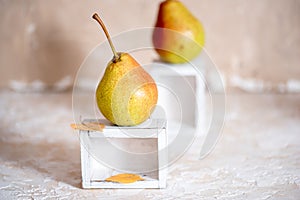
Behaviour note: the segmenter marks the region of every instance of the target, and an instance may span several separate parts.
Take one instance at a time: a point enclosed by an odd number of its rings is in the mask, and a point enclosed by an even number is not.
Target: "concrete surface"
[[[270,94],[266,95],[242,94],[227,96],[227,116],[222,136],[213,152],[203,160],[198,160],[202,137],[198,138],[186,154],[169,168],[168,180],[166,189],[129,189],[113,189],[85,190],[81,189],[80,153],[78,135],[68,125],[73,122],[71,103],[71,93],[46,93],[42,94],[34,93],[15,93],[7,91],[0,91],[0,199],[179,199],[287,199],[294,200],[299,199],[300,191],[300,94],[286,95]]]

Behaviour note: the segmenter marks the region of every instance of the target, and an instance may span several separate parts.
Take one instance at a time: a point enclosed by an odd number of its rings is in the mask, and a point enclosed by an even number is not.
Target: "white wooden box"
[[[160,119],[150,119],[138,126],[126,127],[119,127],[111,124],[105,120],[99,122],[106,124],[102,131],[88,131],[80,130],[81,156],[82,180],[82,187],[85,188],[166,188],[167,166],[167,145],[166,120]],[[121,183],[104,181],[106,178],[123,173],[130,173],[140,175],[144,180],[131,183]],[[83,123],[90,122],[96,120],[84,120]]]
[[[206,70],[203,58],[199,56],[192,63],[176,64],[172,64],[161,62],[154,62],[148,70],[155,80],[159,87],[158,88],[159,94],[158,105],[161,105],[165,111],[170,130],[176,123],[184,124],[195,128],[200,133],[204,133],[206,119],[205,115],[206,111],[205,103],[206,105],[206,86],[205,82]],[[171,130],[168,134],[172,134]]]

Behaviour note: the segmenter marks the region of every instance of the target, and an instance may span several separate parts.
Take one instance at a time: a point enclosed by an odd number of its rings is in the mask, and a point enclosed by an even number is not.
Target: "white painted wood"
[[[159,185],[159,181],[157,180],[149,180],[147,181],[139,181],[134,183],[124,184],[109,182],[96,182],[98,181],[91,182],[90,186],[87,188],[125,188],[123,189],[129,188],[127,189],[131,188],[134,189],[134,188],[138,189],[155,188],[160,188]]]
[[[206,86],[205,82],[206,70],[204,61],[200,56],[194,60],[190,63],[178,64],[173,64],[158,62],[154,62],[150,69],[149,68],[149,73],[152,75],[156,82],[163,85],[163,88],[158,87],[159,93],[159,104],[164,108],[166,113],[169,113],[170,118],[166,118],[168,122],[172,121],[181,122],[188,124],[193,120],[194,122],[194,126],[198,131],[199,133],[203,133],[205,129],[205,114],[206,110],[205,105],[206,98],[205,100]],[[187,106],[189,107],[194,106],[194,119],[182,119],[187,121],[180,121],[182,120],[173,117],[178,115],[176,108],[176,104],[170,106],[170,93],[168,93],[164,87],[166,86],[172,91],[187,90],[184,79],[188,80],[190,78],[194,79],[195,83],[193,90],[195,91],[195,96],[188,95],[185,97],[179,100],[181,104],[186,104],[187,99],[190,99],[190,102],[196,102],[191,104]],[[173,78],[178,77],[184,78],[179,82],[172,82]]]
[[[159,171],[158,169],[159,181],[159,188],[165,188],[166,186],[167,172],[168,156],[167,145],[165,144],[169,144],[167,142],[167,138],[166,129],[163,130],[163,132],[158,134],[158,152],[159,150],[158,157],[158,162]]]
[[[204,134],[205,130],[206,119],[205,115],[206,111],[206,94],[205,96],[206,90],[205,84],[201,77],[199,75],[195,75],[196,84],[195,88],[196,94],[196,101],[197,103],[195,111],[195,121],[197,132],[201,133],[199,134]]]
[[[166,121],[162,119],[149,119],[145,122],[140,125],[137,126],[125,127],[116,126],[111,124],[105,120],[96,120],[88,119],[83,121],[83,123],[88,122],[97,121],[101,123],[105,124],[105,126],[102,132],[98,131],[80,131],[83,133],[89,133],[90,137],[95,137],[100,138],[98,137],[115,138],[157,138],[157,129],[164,129],[166,125]]]
[[[159,150],[167,148],[166,121],[162,119],[152,119],[147,122],[139,126],[129,127],[120,127],[114,126],[103,121],[106,125],[102,132],[98,131],[80,131],[81,151],[82,180],[82,187],[85,188],[162,188],[166,187],[167,168],[162,168],[162,163],[166,163],[167,155],[166,151],[162,154]],[[152,138],[152,140],[157,142],[156,148],[157,156],[157,160],[152,162],[157,162],[157,176],[150,176],[150,174],[144,173],[139,175],[146,180],[134,182],[136,183],[125,184],[108,182],[104,181],[108,177],[125,172],[120,172],[112,169],[97,161],[91,155],[90,151],[94,148],[95,142],[106,139],[107,138],[118,139],[118,138],[127,140],[148,140]],[[84,120],[84,122],[90,122],[95,120]],[[102,151],[98,151],[95,153],[107,153]],[[98,145],[98,149],[102,147]]]

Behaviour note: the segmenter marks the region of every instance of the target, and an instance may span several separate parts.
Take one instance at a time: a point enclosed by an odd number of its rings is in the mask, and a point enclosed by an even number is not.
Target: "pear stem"
[[[106,27],[104,23],[98,15],[96,12],[95,14],[93,14],[92,18],[96,20],[101,26],[108,40],[110,46],[114,55],[113,61],[114,60],[118,60],[120,56],[117,53],[111,39]]]

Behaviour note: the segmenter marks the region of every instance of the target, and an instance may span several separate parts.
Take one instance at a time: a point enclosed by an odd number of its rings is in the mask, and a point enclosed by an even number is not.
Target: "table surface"
[[[237,94],[227,95],[227,115],[222,135],[213,152],[202,160],[198,160],[201,141],[201,137],[197,139],[188,152],[175,163],[169,167],[169,171],[166,189],[107,189],[85,190],[81,188],[80,151],[78,136],[68,125],[73,122],[72,103],[72,93],[31,94],[0,91],[0,125],[0,199],[159,199],[277,199],[299,199],[300,195],[300,94],[283,95],[273,94]]]

